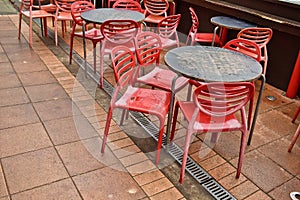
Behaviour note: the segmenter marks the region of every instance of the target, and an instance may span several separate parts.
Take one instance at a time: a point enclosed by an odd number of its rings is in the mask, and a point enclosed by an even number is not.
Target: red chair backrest
[[[162,46],[160,38],[157,34],[153,32],[148,31],[146,32],[142,32],[138,33],[135,39],[135,44],[136,54],[139,65],[145,67],[154,63],[159,64],[160,55],[162,48]]]
[[[72,4],[73,3],[77,0],[55,0],[55,5],[56,5],[58,10],[65,12],[69,12],[70,14],[71,10],[71,6]]]
[[[216,117],[224,117],[232,114],[240,110],[244,106],[245,106],[250,99],[254,93],[254,87],[252,83],[246,82],[225,83],[221,82],[215,82],[213,83],[209,83],[200,85],[199,87],[195,89],[193,96],[193,100],[196,106],[204,113],[211,116]]]
[[[132,20],[109,20],[104,22],[101,26],[101,33],[103,34],[104,38],[110,42],[117,44],[125,44],[125,43],[133,41],[138,32],[139,27],[138,23]]]
[[[266,46],[269,41],[271,40],[273,32],[272,29],[268,28],[258,27],[254,27],[252,28],[247,28],[243,29],[238,33],[237,38],[240,38],[250,40],[256,43],[257,44],[261,47]]]
[[[136,64],[135,60],[135,56],[134,54],[128,47],[124,46],[117,46],[112,49],[111,54],[112,64],[114,72],[116,82],[119,90],[123,88],[125,86],[129,84],[130,86],[132,83]]]
[[[144,0],[144,4],[146,12],[153,15],[165,15],[166,17],[166,13],[169,7],[169,5],[168,0]]]
[[[163,38],[169,38],[176,34],[177,28],[179,24],[181,18],[181,14],[176,14],[178,15],[171,15],[167,17],[160,21],[160,23],[158,25],[158,31],[159,35]]]
[[[116,1],[113,5],[113,8],[122,9],[132,10],[140,12],[142,11],[141,5],[136,1],[134,0],[120,0]]]
[[[190,40],[191,40],[191,45],[193,45],[195,41],[194,42],[195,38],[196,33],[197,34],[199,26],[199,20],[197,15],[192,7],[189,7],[191,19],[192,19],[192,24],[190,29],[189,32],[186,42],[186,45],[188,45]]]
[[[33,0],[22,0],[21,7],[20,5],[20,10],[28,10],[31,8],[29,7],[33,5]]]
[[[75,23],[82,26],[83,25],[83,21],[81,17],[81,13],[86,11],[95,9],[95,7],[91,2],[87,1],[75,1],[71,6],[71,14],[73,19]]]
[[[223,47],[223,48],[228,49],[239,52],[244,53],[244,54],[249,56],[253,58],[259,62],[261,59],[261,52],[259,47],[256,43],[249,40],[243,39],[239,39],[239,38],[237,39],[233,39],[227,42]]]

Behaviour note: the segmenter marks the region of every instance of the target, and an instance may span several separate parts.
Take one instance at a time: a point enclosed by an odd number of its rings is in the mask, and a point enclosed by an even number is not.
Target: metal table
[[[138,22],[142,22],[145,18],[144,14],[136,11],[123,9],[107,8],[97,8],[99,9],[95,9],[84,12],[81,13],[81,18],[82,18],[84,22],[82,27],[83,37],[84,58],[85,62],[85,72],[87,76],[86,54],[86,48],[85,29],[85,25],[88,23],[102,24],[104,22],[108,20],[132,20]]]
[[[172,95],[168,120],[167,125],[167,138],[169,138],[171,124],[172,118],[175,95],[174,89],[176,80],[180,75],[192,79],[205,82],[235,82],[252,81],[261,78],[262,82],[253,118],[250,132],[248,140],[248,145],[250,143],[254,128],[262,95],[262,93],[265,83],[265,77],[262,73],[262,65],[254,59],[244,54],[226,49],[217,47],[205,46],[185,46],[172,49],[164,57],[166,63],[170,69],[179,75],[172,81]]]
[[[220,39],[224,45],[226,42],[226,41],[228,29],[235,30],[240,30],[246,28],[252,27],[256,27],[256,25],[249,22],[243,21],[243,20],[232,17],[224,16],[216,16],[211,18],[211,23],[215,25],[220,28]],[[214,32],[214,37],[215,37],[217,29],[215,29]]]

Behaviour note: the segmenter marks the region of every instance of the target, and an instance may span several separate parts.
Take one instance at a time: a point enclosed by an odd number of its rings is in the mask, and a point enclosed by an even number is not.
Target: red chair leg
[[[157,149],[156,158],[156,165],[160,164],[159,163],[160,157],[161,148],[162,146],[162,142],[164,131],[164,121],[165,121],[164,119],[160,119],[160,129],[158,139]]]
[[[238,165],[236,176],[237,180],[240,176],[241,171],[242,167],[242,164],[244,156],[246,146],[247,142],[247,136],[246,138],[247,132],[247,130],[243,130],[245,131],[242,131],[241,142],[240,150],[239,154]]]
[[[191,137],[192,133],[190,133],[188,132],[185,140],[184,153],[183,152],[182,164],[181,169],[180,178],[179,182],[182,183],[183,183],[184,179],[185,172],[186,162],[187,164],[188,153]]]
[[[295,114],[292,121],[294,123],[300,111],[300,107],[299,105],[298,109]]]
[[[288,152],[291,152],[294,145],[296,141],[300,134],[300,123],[293,137],[289,147],[288,150]]]
[[[101,153],[104,153],[106,143],[108,134],[109,132],[110,124],[113,112],[113,110],[110,106],[107,116],[107,119],[104,132],[103,140],[102,142]]]

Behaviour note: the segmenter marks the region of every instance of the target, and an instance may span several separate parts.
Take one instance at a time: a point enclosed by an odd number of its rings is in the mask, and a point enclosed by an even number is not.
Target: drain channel
[[[214,179],[191,158],[188,156],[186,168],[186,171],[201,185],[216,199],[221,200],[237,200],[233,196]],[[130,112],[130,115],[134,121],[138,124],[152,137],[158,142],[158,136],[159,130],[157,126],[153,124],[151,120],[144,115],[140,113],[136,112]],[[73,59],[84,71],[86,64],[87,68],[87,75],[91,78],[97,83],[99,84],[99,74],[94,74],[92,66],[88,63],[85,64],[84,61],[83,58],[76,53],[73,53]],[[181,165],[182,161],[183,150],[175,144],[169,145],[168,146],[164,145],[166,140],[166,136],[164,134],[163,139],[163,146],[172,157]],[[114,90],[113,86],[109,82],[104,79],[104,83],[103,88],[104,91],[111,96]],[[69,51],[69,47],[62,39],[59,43],[60,46],[68,55]]]

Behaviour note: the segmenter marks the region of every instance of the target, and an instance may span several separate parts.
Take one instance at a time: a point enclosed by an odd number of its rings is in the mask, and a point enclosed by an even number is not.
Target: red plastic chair
[[[95,7],[91,2],[85,1],[77,1],[72,4],[71,9],[71,13],[73,20],[72,26],[72,30],[70,36],[70,53],[69,58],[70,58],[69,62],[71,65],[72,61],[73,47],[74,36],[78,37],[83,38],[83,33],[82,31],[78,32],[76,32],[76,28],[79,26],[83,27],[83,21],[81,17],[82,12],[90,10],[95,9]],[[92,29],[88,30],[85,31],[85,38],[93,43],[93,47],[94,67],[94,71],[96,74],[96,46],[99,41],[100,43],[102,39],[103,41],[103,37],[99,28],[97,28],[95,24],[94,24]]]
[[[101,152],[104,152],[106,142],[114,109],[117,108],[123,109],[123,112],[120,124],[122,125],[123,121],[124,114],[128,111],[132,111],[144,113],[153,115],[157,116],[160,122],[159,129],[158,144],[157,149],[156,160],[156,164],[159,164],[160,153],[162,142],[164,130],[164,125],[165,119],[169,109],[170,99],[170,92],[159,90],[154,90],[143,88],[138,88],[133,86],[135,69],[136,64],[135,59],[136,59],[134,54],[128,47],[122,46],[118,46],[113,49],[111,53],[112,60],[112,64],[114,71],[115,77],[117,84],[113,95],[111,100],[106,122]],[[121,97],[117,97],[121,94]]]
[[[129,48],[130,48],[130,50],[134,52],[135,50],[134,39],[138,32],[139,28],[139,26],[137,22],[130,20],[110,20],[106,21],[102,24],[100,29],[102,34],[104,38],[102,42],[100,53],[100,88],[104,87],[103,86],[103,79],[104,57],[105,53],[110,55],[111,51],[114,47],[119,45],[123,45]]]
[[[237,39],[233,39],[227,42],[223,47],[223,48],[228,49],[235,51],[240,52],[251,57],[259,62],[261,59],[261,54],[259,46],[254,42],[249,40],[238,38]],[[252,114],[254,103],[254,95],[250,100],[249,109],[248,114],[249,112],[248,119],[248,126],[249,128],[251,124]]]
[[[162,44],[162,46],[163,48],[175,46],[179,47],[180,45],[177,32],[177,28],[179,24],[181,18],[181,14],[176,14],[178,15],[172,15],[168,16],[159,22],[158,27],[158,33],[160,37]]]
[[[143,13],[144,12],[141,6],[137,1],[133,0],[120,0],[116,1],[113,5],[113,8],[121,9],[125,9],[130,10],[141,12]]]
[[[247,129],[245,108],[244,107],[254,94],[254,87],[252,83],[245,82],[233,83],[223,83],[219,82],[217,83],[210,83],[204,84],[195,89],[193,96],[193,101],[177,101],[174,112],[173,121],[171,132],[171,140],[173,142],[179,108],[180,108],[185,118],[188,122],[188,126],[186,136],[180,178],[180,183],[182,183],[184,179],[185,168],[187,160],[189,147],[192,134],[196,132],[208,132],[217,133],[222,132],[241,131],[242,134],[236,178],[239,178],[241,170],[248,133]],[[241,115],[240,122],[235,114],[240,112]]]
[[[21,35],[21,31],[22,17],[24,16],[28,18],[29,18],[29,44],[31,48],[32,46],[32,38],[33,32],[32,34],[33,24],[33,19],[38,18],[39,18],[43,19],[44,23],[43,22],[44,30],[44,35],[46,36],[48,35],[47,22],[47,17],[53,17],[53,15],[44,10],[33,10],[33,1],[31,0],[22,0],[20,7],[19,14],[19,23],[18,38],[19,40]]]
[[[158,88],[167,91],[172,91],[172,81],[176,75],[172,70],[168,70],[166,66],[160,65],[160,55],[162,48],[162,46],[159,35],[149,31],[138,33],[135,39],[135,44],[136,54],[138,62],[138,68],[137,73],[139,77],[135,80],[140,83],[152,86],[154,88]],[[184,87],[188,83],[188,79],[184,78],[185,77],[181,77],[177,79],[175,87],[175,93]],[[148,72],[143,75],[142,72]]]
[[[157,24],[163,19],[166,17],[167,17],[167,11],[169,7],[169,5],[168,0],[144,0],[145,12],[145,17],[144,22],[150,24],[150,25]]]
[[[261,51],[261,57],[260,62],[264,62],[263,74],[266,74],[267,64],[268,60],[267,45],[271,39],[273,34],[273,33],[272,29],[268,28],[256,27],[252,27],[254,28],[247,28],[243,29],[238,33],[237,38],[241,38],[253,41],[254,42],[258,45]]]
[[[198,32],[199,26],[200,25],[199,20],[197,15],[192,7],[189,8],[190,12],[192,21],[192,25],[189,32],[186,42],[186,45],[191,45],[193,46],[195,42],[204,43],[211,43],[212,46],[216,45],[221,46],[222,46],[222,42],[220,39],[219,35],[212,33],[202,33]],[[214,31],[216,32],[218,27],[216,27]],[[214,37],[215,34],[215,39]]]
[[[296,141],[300,134],[300,123],[293,137],[289,147],[288,150],[288,152],[291,152],[293,147],[296,142]],[[300,111],[300,106],[299,106],[292,120],[293,124],[297,118]]]
[[[71,9],[71,5],[77,0],[54,0],[55,2],[56,8],[55,19],[54,23],[55,41],[56,47],[58,44],[58,21],[61,21],[62,25],[62,37],[64,37],[64,33],[66,30],[66,23],[67,21],[72,22]]]

